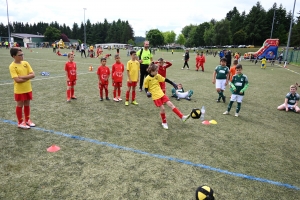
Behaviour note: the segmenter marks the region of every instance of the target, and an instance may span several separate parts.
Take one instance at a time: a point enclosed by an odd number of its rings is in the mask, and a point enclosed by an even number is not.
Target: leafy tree
[[[135,42],[131,39],[127,41],[128,44],[135,45]]]
[[[193,28],[194,27],[196,26],[191,24],[189,25],[184,27],[181,32],[187,40],[188,37],[189,39],[189,34]]]
[[[170,44],[175,42],[176,37],[176,33],[173,31],[166,31],[168,32],[164,32],[162,33],[164,37],[164,41],[166,44]]]
[[[240,30],[238,31],[233,34],[233,38],[234,44],[242,44],[244,43],[247,36],[246,32],[242,30]]]
[[[215,31],[215,24],[214,26],[211,22],[209,25],[209,28],[206,29],[203,36],[206,46],[207,45],[213,46],[211,45],[216,44]]]
[[[186,41],[186,40],[183,34],[179,34],[177,38],[176,44],[177,43],[181,45],[184,45]]]
[[[61,33],[61,31],[54,27],[50,26],[46,29],[46,30],[44,34],[45,37],[47,41],[54,41],[60,39]]]
[[[146,35],[146,39],[149,40],[150,44],[150,45],[155,47],[161,45],[165,44],[164,43],[164,38],[162,33],[157,29],[152,29],[148,31]]]
[[[227,19],[223,19],[215,24],[215,40],[216,44],[223,45],[230,44],[232,42],[231,39],[230,23]]]

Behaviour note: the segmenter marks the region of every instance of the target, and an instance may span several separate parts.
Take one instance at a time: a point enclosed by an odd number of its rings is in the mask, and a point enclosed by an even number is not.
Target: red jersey
[[[200,62],[200,56],[196,56],[196,64],[199,64]]]
[[[171,65],[172,67],[172,63],[168,62],[164,62],[166,63],[162,66],[159,66],[158,70],[158,74],[159,74],[164,77],[166,77],[166,69],[170,67]],[[156,65],[158,62],[155,62]]]
[[[73,81],[77,80],[77,74],[76,69],[77,71],[76,63],[74,62],[68,62],[70,61],[66,62],[65,67],[65,71],[66,71],[68,75],[68,79],[71,81]]]
[[[205,56],[203,55],[201,56],[199,56],[199,63],[205,63]]]
[[[97,72],[98,77],[100,78],[100,82],[103,84],[108,84],[108,79],[110,74],[110,70],[109,67],[105,66],[99,66]]]
[[[112,70],[112,78],[113,82],[122,82],[123,78],[124,66],[122,63],[115,63],[114,65],[113,63]]]
[[[105,57],[108,58],[112,55],[110,54],[106,54]]]

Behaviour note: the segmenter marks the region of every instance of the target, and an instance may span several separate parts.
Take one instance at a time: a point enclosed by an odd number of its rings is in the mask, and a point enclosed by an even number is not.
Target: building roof
[[[20,39],[27,38],[44,38],[44,36],[42,35],[29,34],[25,33],[13,33],[12,32],[11,37],[22,38]]]

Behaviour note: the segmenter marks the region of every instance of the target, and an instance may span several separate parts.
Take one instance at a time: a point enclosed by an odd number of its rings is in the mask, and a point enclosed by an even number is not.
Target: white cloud
[[[103,22],[105,17],[110,22],[120,19],[124,21],[128,20],[134,30],[136,36],[144,36],[146,31],[156,28],[162,31],[169,31],[173,30],[175,33],[179,34],[184,26],[191,24],[198,24],[209,21],[213,18],[217,20],[222,20],[235,5],[240,12],[245,11],[248,13],[251,8],[256,4],[257,0],[247,0],[243,1],[231,0],[217,0],[204,2],[199,0],[173,1],[174,0],[153,0],[146,3],[139,0],[131,0],[127,1],[121,0],[104,1],[94,0],[83,1],[65,0],[60,1],[58,0],[47,1],[35,0],[19,0],[17,1],[7,0],[9,8],[9,18],[10,22],[16,21],[19,22],[29,23],[46,22],[48,23],[56,21],[61,25],[64,23],[72,28],[74,22],[80,25],[84,20],[84,8],[88,8],[85,12],[85,20],[90,19],[91,23]],[[0,10],[0,22],[7,25],[6,10],[6,0],[0,0],[1,5]],[[294,1],[285,2],[284,0],[277,1],[278,7],[281,3],[287,11],[292,10]],[[260,2],[264,9],[269,10],[272,6],[275,0],[265,0]],[[299,2],[295,9],[295,16],[300,10]]]

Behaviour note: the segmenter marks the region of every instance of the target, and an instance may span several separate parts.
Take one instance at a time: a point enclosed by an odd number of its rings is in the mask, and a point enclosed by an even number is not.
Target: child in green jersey
[[[224,92],[226,87],[228,83],[229,77],[229,69],[226,65],[227,59],[223,57],[222,59],[221,57],[220,64],[222,64],[216,67],[214,72],[213,75],[212,83],[216,85],[216,90],[219,95],[217,102],[220,102],[221,97],[224,103],[226,102],[226,98],[223,93]]]
[[[298,113],[300,112],[300,108],[298,106],[299,101],[300,97],[300,96],[297,92],[296,94],[297,88],[297,86],[295,85],[291,85],[290,88],[290,92],[286,95],[285,100],[283,104],[277,107],[278,110],[284,110],[288,111],[290,110]]]
[[[227,115],[228,115],[235,100],[236,102],[237,100],[237,106],[235,114],[236,118],[237,116],[238,118],[241,105],[244,95],[244,93],[248,87],[249,86],[248,79],[246,75],[242,74],[242,65],[240,64],[239,63],[236,67],[236,74],[233,76],[232,81],[230,84],[231,88],[230,89],[232,93],[229,105],[228,106],[227,111],[226,111],[222,114]]]

